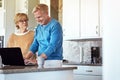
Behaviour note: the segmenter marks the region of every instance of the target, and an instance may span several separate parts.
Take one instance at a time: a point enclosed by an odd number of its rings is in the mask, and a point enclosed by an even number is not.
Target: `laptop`
[[[22,55],[21,49],[18,47],[13,47],[9,48],[0,48],[0,54],[2,59],[2,63],[5,65],[18,66],[26,66],[25,63],[24,64],[24,59]],[[34,64],[30,64],[31,65],[36,65]],[[28,65],[27,66],[29,66],[29,63]]]

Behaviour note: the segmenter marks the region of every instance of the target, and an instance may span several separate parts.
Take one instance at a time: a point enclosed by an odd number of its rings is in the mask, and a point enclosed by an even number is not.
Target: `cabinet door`
[[[102,76],[97,76],[85,75],[74,75],[74,80],[102,80]]]
[[[79,38],[80,36],[80,0],[63,0],[63,29],[64,39],[66,39]]]
[[[87,75],[102,75],[102,66],[77,66],[77,68],[78,69],[74,70],[74,74]]]
[[[81,0],[81,37],[88,37],[86,38],[91,37],[99,37],[100,33],[100,28],[99,23],[100,21],[99,20],[99,15],[100,17],[99,13],[100,15],[99,8],[99,3],[100,5],[99,0]]]

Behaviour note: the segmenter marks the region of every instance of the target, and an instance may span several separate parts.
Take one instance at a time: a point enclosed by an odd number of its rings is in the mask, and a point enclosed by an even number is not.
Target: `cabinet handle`
[[[67,36],[65,35],[66,33],[65,34],[66,30],[64,28],[63,30],[63,36]]]
[[[96,34],[98,34],[98,26],[96,26]]]
[[[96,27],[96,33],[99,37],[100,35],[100,29],[98,25]]]
[[[94,72],[91,70],[86,70],[86,72]]]

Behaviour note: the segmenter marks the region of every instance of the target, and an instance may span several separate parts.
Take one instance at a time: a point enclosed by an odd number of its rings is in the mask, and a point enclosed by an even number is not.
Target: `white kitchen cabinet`
[[[74,80],[102,80],[102,66],[77,66],[78,69],[76,70],[74,70]]]
[[[100,4],[99,0],[63,0],[63,28],[64,38],[67,39],[73,39],[88,38],[97,38],[101,37],[100,28],[101,30],[100,25]]]
[[[100,1],[98,0],[81,0],[81,37],[89,38],[90,36],[90,38],[93,37],[93,38],[96,37],[100,37],[101,34],[100,31],[101,33],[100,28],[101,30],[100,25]]]
[[[80,36],[80,0],[63,0],[63,22],[62,20],[63,24],[63,26],[62,24],[63,28],[64,39],[73,39],[81,37]]]
[[[74,80],[102,80],[102,77],[101,76],[97,76],[85,75],[74,75]]]

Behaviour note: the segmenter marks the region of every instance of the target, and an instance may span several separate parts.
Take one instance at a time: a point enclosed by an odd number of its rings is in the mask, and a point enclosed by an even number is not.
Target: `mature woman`
[[[20,47],[23,55],[23,57],[25,57],[28,51],[30,46],[33,41],[34,35],[34,31],[30,30],[28,30],[28,16],[24,13],[17,13],[14,18],[14,20],[17,30],[16,32],[11,34],[8,41],[7,46],[10,47]],[[35,60],[36,62],[36,56],[34,55],[29,59],[34,62]]]

